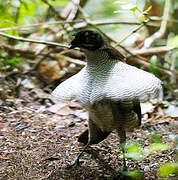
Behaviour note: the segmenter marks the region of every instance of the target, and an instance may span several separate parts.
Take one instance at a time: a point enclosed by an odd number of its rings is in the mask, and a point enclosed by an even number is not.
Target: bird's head
[[[70,49],[73,48],[77,47],[88,50],[96,50],[102,48],[105,44],[104,38],[103,38],[101,34],[95,31],[91,30],[85,30],[81,31],[77,33],[76,34],[74,39],[72,40]]]

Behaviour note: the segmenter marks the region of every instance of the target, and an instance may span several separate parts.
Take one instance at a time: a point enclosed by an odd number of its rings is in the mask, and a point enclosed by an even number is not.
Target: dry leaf
[[[54,105],[47,109],[49,110],[49,111],[57,114],[60,115],[66,116],[67,115],[74,114],[74,111],[73,110],[69,108],[68,104],[59,102],[60,103],[58,103]]]
[[[49,82],[51,82],[58,79],[62,77],[63,75],[61,72],[60,74],[61,70],[61,69],[59,65],[58,66],[58,62],[53,60],[54,61],[44,61],[40,64],[39,69],[40,76],[45,80]]]

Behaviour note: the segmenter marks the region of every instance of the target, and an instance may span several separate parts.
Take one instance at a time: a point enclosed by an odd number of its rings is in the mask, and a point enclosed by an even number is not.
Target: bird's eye
[[[93,39],[97,38],[96,37],[94,34],[90,37]]]
[[[85,37],[85,42],[88,43],[90,42],[90,38],[89,37]]]
[[[83,35],[88,36],[89,34],[89,32],[85,32],[85,34]]]

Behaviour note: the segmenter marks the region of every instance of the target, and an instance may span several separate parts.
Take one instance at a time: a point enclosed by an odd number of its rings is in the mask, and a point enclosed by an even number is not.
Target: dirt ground
[[[86,150],[80,160],[80,166],[72,168],[67,168],[67,165],[71,163],[76,157],[78,152],[82,150],[83,146],[77,142],[77,136],[87,128],[87,121],[85,118],[86,113],[81,107],[76,104],[66,107],[59,113],[55,113],[53,108],[51,111],[50,107],[54,105],[48,97],[42,98],[37,97],[35,93],[30,91],[31,90],[24,89],[19,99],[6,101],[6,104],[0,106],[0,180],[66,180],[71,179],[75,180],[104,179],[129,179],[129,176],[121,176],[122,162],[121,152],[119,146],[119,140],[115,131],[105,140],[97,145],[93,145]],[[144,121],[141,127],[128,135],[127,139],[133,141],[137,141],[144,147],[150,144],[148,137],[149,134],[154,133],[160,135],[165,143],[170,141],[169,135],[176,134],[176,119],[164,115],[160,115],[153,119]],[[176,154],[174,149],[173,148],[160,152],[154,153],[140,161],[136,161],[129,159],[127,161],[127,166],[129,170],[139,170],[142,174],[141,179],[146,179],[150,180],[161,179],[158,175],[158,169],[160,165],[166,162],[174,162]],[[76,115],[77,109],[84,118]],[[174,174],[167,179],[176,179]]]

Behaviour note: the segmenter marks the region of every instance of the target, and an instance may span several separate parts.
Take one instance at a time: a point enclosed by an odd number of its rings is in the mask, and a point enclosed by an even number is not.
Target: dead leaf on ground
[[[69,107],[74,108],[82,108],[82,105],[74,100],[69,103]]]
[[[4,123],[0,123],[0,134],[1,134],[4,127]]]
[[[49,111],[58,114],[56,115],[61,115],[65,116],[68,115],[73,114],[76,112],[70,108],[69,108],[68,104],[59,102],[60,103],[58,103],[54,105],[53,105],[47,109]]]
[[[157,120],[155,117],[151,118],[150,118],[145,122],[153,125],[158,124],[163,124],[167,123],[168,124],[173,122],[176,121],[176,117],[175,119],[170,117],[171,116],[165,116],[167,115],[161,117],[165,117],[163,118],[158,117]]]
[[[147,102],[145,103],[141,103],[142,114],[151,113],[154,111],[155,107],[151,102]]]
[[[31,91],[35,92],[38,97],[38,98],[43,99],[51,99],[51,95],[47,93],[45,93],[42,89],[36,88],[35,88]]]
[[[39,69],[40,76],[46,81],[51,82],[55,80],[59,79],[64,75],[60,73],[61,71],[61,69],[57,61],[53,60],[48,60],[50,61],[44,61],[40,64]]]

